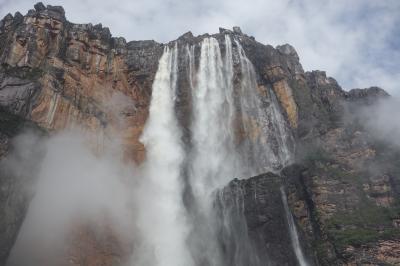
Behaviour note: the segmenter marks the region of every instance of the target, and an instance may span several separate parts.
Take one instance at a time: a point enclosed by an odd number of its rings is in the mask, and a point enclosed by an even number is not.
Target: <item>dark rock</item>
[[[34,124],[17,116],[5,112],[0,107],[0,204],[0,265],[5,265],[10,251],[17,237],[20,228],[26,214],[29,203],[32,197],[31,189],[36,179],[43,152],[40,146],[35,142],[40,139],[30,138],[31,144],[15,150],[19,140],[13,139],[18,135],[25,132],[30,132],[39,136],[43,136],[43,132]],[[24,160],[28,163],[24,166],[14,166],[20,160]]]
[[[41,2],[39,2],[35,4],[34,7],[36,11],[41,12],[39,11],[44,11],[46,9],[45,5]]]
[[[8,76],[4,73],[1,73],[1,67],[0,70],[0,108],[6,111],[11,114],[18,115],[22,117],[29,117],[31,109],[35,101],[36,96],[40,93],[40,87],[38,83],[33,81],[16,77]]]
[[[242,35],[243,34],[240,27],[236,26],[233,27],[233,31],[235,34]]]
[[[219,33],[222,34],[230,34],[234,33],[230,30],[220,27],[219,29]]]
[[[17,23],[21,23],[23,20],[23,16],[20,12],[16,12],[14,15],[14,21]]]
[[[93,26],[94,31],[95,30],[101,30],[102,28],[102,24],[100,23]]]
[[[63,16],[65,16],[65,11],[63,7],[61,6],[57,6],[47,5],[47,10],[52,11],[58,13]]]
[[[231,247],[227,252],[227,258],[231,256],[242,260],[240,265],[297,265],[297,260],[293,250],[287,222],[282,200],[281,187],[284,186],[282,177],[271,173],[267,173],[244,180],[233,180],[219,193],[218,199],[221,203],[220,208],[225,208],[223,213],[228,213],[230,217],[223,217],[220,219],[230,219],[237,222],[231,223],[236,228],[231,228],[225,232],[230,232],[234,235],[225,235],[221,238],[227,240],[226,246]],[[246,239],[239,239],[245,237],[249,237],[252,247],[237,247],[234,243],[242,244],[246,243]],[[248,235],[236,235],[243,231],[243,226],[248,228]],[[241,257],[234,253],[240,250],[247,250]],[[258,256],[259,262],[256,263],[246,256],[254,257]],[[244,217],[244,222],[239,221]],[[224,234],[225,230],[220,230]]]
[[[292,56],[294,56],[298,61],[299,59],[299,58],[297,53],[293,46],[292,46],[289,44],[286,44],[282,45],[278,45],[276,48],[279,52],[285,55]]]
[[[178,38],[178,40],[189,40],[193,38],[194,37],[191,31],[189,31],[185,33]]]
[[[13,20],[13,17],[11,13],[8,13],[3,19],[4,21],[8,21]]]
[[[367,105],[369,105],[381,99],[385,99],[391,96],[385,91],[381,88],[377,87],[369,87],[371,88],[359,89],[353,89],[346,93],[345,95],[348,100],[354,102],[361,103]]]

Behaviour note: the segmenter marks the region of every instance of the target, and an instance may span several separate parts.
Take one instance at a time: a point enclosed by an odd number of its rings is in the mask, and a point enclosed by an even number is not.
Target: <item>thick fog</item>
[[[346,114],[351,117],[356,118],[361,125],[376,139],[390,145],[394,147],[400,148],[400,97],[389,97],[381,99],[370,105],[366,106],[362,106],[355,111],[355,112],[351,114]]]
[[[126,237],[128,233],[132,235],[133,229],[132,218],[134,214],[131,202],[132,177],[136,172],[121,164],[118,156],[114,154],[105,154],[99,157],[94,154],[84,138],[78,131],[69,131],[41,140],[45,154],[39,167],[37,183],[32,185],[34,196],[24,222],[10,256],[8,265],[57,265],[59,259],[69,255],[64,253],[71,236],[72,226],[77,225],[84,226],[90,224],[97,225],[106,224],[111,226],[115,234]],[[31,164],[32,159],[37,162],[37,158],[18,158],[13,163],[16,170],[22,168],[28,171],[30,167],[38,167]],[[32,134],[26,134],[18,138],[24,146],[17,145],[25,150],[30,147],[25,145],[30,139],[35,138]],[[29,171],[24,174],[29,176]],[[34,176],[29,177],[34,180]]]

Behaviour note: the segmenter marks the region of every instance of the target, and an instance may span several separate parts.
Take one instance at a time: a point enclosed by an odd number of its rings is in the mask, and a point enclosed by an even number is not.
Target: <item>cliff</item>
[[[83,128],[97,152],[101,153],[116,136],[122,140],[125,160],[139,165],[146,157],[145,147],[139,140],[148,117],[153,83],[163,48],[175,44],[182,50],[187,46],[199,44],[210,35],[219,41],[223,52],[226,48],[223,43],[225,35],[235,36],[255,69],[259,96],[269,105],[272,91],[276,98],[293,139],[288,145],[294,152],[293,164],[280,170],[282,165],[274,165],[279,173],[262,175],[239,181],[234,180],[224,188],[225,194],[220,200],[229,203],[239,190],[244,192],[244,214],[250,237],[257,249],[279,265],[296,265],[295,254],[287,247],[291,245],[281,198],[280,186],[285,187],[290,207],[309,263],[319,265],[396,265],[400,263],[400,234],[399,209],[400,187],[399,150],[375,139],[357,118],[350,115],[360,108],[367,107],[389,96],[384,90],[375,87],[344,91],[334,79],[329,77],[322,71],[304,72],[294,47],[287,44],[275,47],[259,43],[236,28],[232,31],[221,28],[219,34],[194,36],[189,32],[167,45],[151,41],[136,41],[126,42],[124,38],[113,37],[108,29],[100,24],[75,24],[68,21],[62,7],[38,4],[24,16],[17,12],[13,17],[10,13],[0,21],[0,156],[3,162],[0,174],[0,264],[6,261],[33,195],[24,192],[27,176],[14,176],[8,173],[5,165],[13,145],[13,138],[26,129],[38,132],[41,137],[78,125]],[[75,258],[87,257],[90,265],[112,265],[114,259],[124,254],[125,248],[111,235],[105,240],[97,240],[85,226],[78,232],[81,251],[72,252],[77,265],[82,262]],[[191,133],[189,129],[193,108],[187,79],[179,78],[176,107],[178,120],[184,131],[183,142],[191,146]],[[251,138],[254,143],[264,143],[257,127],[253,127],[251,136],[245,135],[242,127],[237,123],[235,132],[239,145],[244,139]],[[187,75],[188,64],[184,56],[179,56],[179,74]],[[268,138],[273,154],[278,154],[279,141],[275,135]],[[241,77],[236,65],[234,83],[239,85]],[[198,66],[200,53],[198,48],[194,53],[194,64]],[[42,151],[39,147],[30,152],[39,158]],[[258,118],[254,116],[247,118],[250,125]],[[270,253],[272,247],[280,252]]]

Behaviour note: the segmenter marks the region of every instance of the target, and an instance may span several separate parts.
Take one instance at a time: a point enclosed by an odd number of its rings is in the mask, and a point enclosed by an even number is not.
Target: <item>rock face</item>
[[[85,126],[88,132],[97,136],[99,140],[96,144],[100,146],[112,132],[116,131],[123,135],[126,148],[127,157],[139,163],[144,157],[144,147],[137,140],[147,116],[151,85],[162,50],[162,45],[153,41],[127,42],[122,38],[112,38],[108,28],[104,28],[100,25],[82,24],[72,24],[66,20],[63,8],[38,4],[23,17],[19,14],[6,16],[0,24],[0,40],[2,44],[0,60],[2,72],[1,81],[0,100],[2,107],[6,111],[19,115],[34,122],[39,126],[49,131],[64,129],[76,124]]]
[[[226,33],[236,37],[255,68],[257,84],[262,98],[271,89],[289,126],[296,145],[295,164],[286,167],[278,174],[265,174],[245,180],[234,180],[221,190],[217,199],[218,204],[230,210],[227,215],[249,230],[242,236],[251,239],[250,251],[266,255],[255,262],[243,256],[243,265],[296,265],[297,261],[288,232],[280,191],[282,185],[285,189],[304,252],[310,264],[321,265],[400,265],[400,215],[399,211],[400,187],[400,150],[376,140],[357,118],[349,114],[361,106],[368,107],[380,99],[389,97],[385,91],[376,87],[344,91],[333,78],[327,77],[324,71],[304,72],[295,49],[287,44],[275,47],[262,44],[236,27],[232,31],[220,28],[220,33],[211,35],[220,42],[222,51],[227,48],[222,44]],[[23,190],[29,174],[17,176],[8,172],[6,166],[10,151],[16,149],[12,139],[27,128],[45,135],[78,125],[84,128],[99,153],[118,135],[122,140],[126,162],[142,163],[146,155],[144,147],[139,139],[148,115],[152,83],[165,45],[152,41],[126,41],[122,38],[112,37],[108,29],[99,24],[75,24],[67,21],[63,7],[38,4],[24,16],[19,13],[6,15],[0,22],[0,159],[0,264],[4,264],[23,220],[32,195]],[[98,241],[90,230],[81,229],[76,238],[83,252],[73,251],[72,265],[114,265],[126,250],[111,234]],[[186,90],[179,91],[176,105],[178,121],[184,130],[183,141],[190,146],[191,95]],[[175,40],[179,47],[197,44],[210,35],[194,36],[189,32]],[[40,146],[31,150],[31,155],[40,158]],[[179,79],[180,88],[188,87],[187,79]],[[198,48],[194,51],[195,65],[199,60]],[[180,76],[186,76],[187,69],[179,68]],[[243,203],[242,207],[236,206],[238,200]],[[240,83],[240,75],[234,82]],[[242,135],[239,127],[236,135]],[[182,55],[178,60],[186,60]]]
[[[143,145],[138,140],[147,117],[152,82],[162,50],[162,45],[153,41],[127,42],[122,38],[112,38],[109,30],[100,25],[82,24],[74,24],[67,21],[62,7],[48,6],[39,3],[23,17],[19,12],[13,16],[9,14],[0,23],[0,88],[1,140],[0,155],[5,156],[11,148],[12,138],[27,127],[34,127],[46,132],[56,131],[71,127],[76,124],[86,129],[88,136],[100,152],[116,133],[123,139],[126,159],[141,162],[145,155]],[[2,167],[1,176],[1,217],[0,264],[4,264],[25,214],[31,196],[25,196],[22,185],[27,177],[14,177]]]
[[[24,147],[14,145],[14,139],[19,134],[27,131],[34,132],[39,136],[43,136],[45,133],[33,123],[22,119],[20,117],[3,112],[0,112],[0,155],[2,159],[0,162],[0,184],[1,188],[0,193],[0,212],[1,216],[0,221],[0,265],[4,265],[27,211],[30,201],[33,196],[29,189],[34,182],[33,178],[37,173],[43,151],[38,143],[39,137],[23,142]],[[19,159],[32,161],[33,164],[25,167],[20,166],[17,172],[13,171],[12,166],[16,156]],[[9,156],[5,157],[10,151],[15,151]]]
[[[221,238],[224,239],[224,245],[227,247],[226,254],[235,254],[226,265],[297,265],[297,259],[293,249],[289,232],[285,211],[282,200],[281,189],[284,184],[282,177],[271,173],[267,173],[244,180],[233,180],[222,190],[218,194],[217,200],[221,216],[221,220],[227,219],[236,221],[231,226],[235,228],[221,228]],[[248,234],[251,246],[244,246],[247,241],[239,236],[241,227],[245,236]],[[244,254],[239,254],[241,250]]]

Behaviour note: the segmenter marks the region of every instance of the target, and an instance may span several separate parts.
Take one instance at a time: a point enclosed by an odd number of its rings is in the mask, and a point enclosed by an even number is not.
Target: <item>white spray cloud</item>
[[[138,247],[138,251],[133,254],[133,260],[141,266],[153,265],[158,266],[189,266],[193,264],[192,258],[186,245],[186,240],[189,229],[186,218],[186,211],[182,200],[183,184],[181,177],[181,169],[184,158],[183,144],[181,142],[181,132],[175,115],[174,100],[177,78],[177,66],[178,50],[176,44],[173,49],[166,47],[160,60],[158,69],[153,86],[152,96],[148,119],[141,140],[145,145],[147,153],[146,161],[143,166],[144,179],[136,191],[135,196],[135,202],[141,206],[137,222],[138,228],[142,234],[143,243]]]
[[[370,106],[364,107],[358,110],[355,114],[356,117],[362,119],[360,121],[365,128],[377,139],[391,145],[390,146],[400,148],[400,99],[397,97],[393,97],[380,100]]]
[[[46,153],[40,165],[39,178],[35,187],[35,195],[31,203],[26,217],[10,256],[8,265],[43,265],[47,263],[56,263],[58,258],[66,259],[65,246],[68,242],[68,237],[73,224],[102,224],[104,216],[117,236],[123,236],[128,232],[133,232],[132,211],[130,207],[130,193],[129,178],[132,182],[132,171],[128,167],[121,165],[120,160],[110,153],[100,157],[95,156],[78,132],[65,132],[52,137],[44,142]],[[31,159],[18,162],[23,167],[28,164]],[[22,138],[21,143],[25,142]]]

